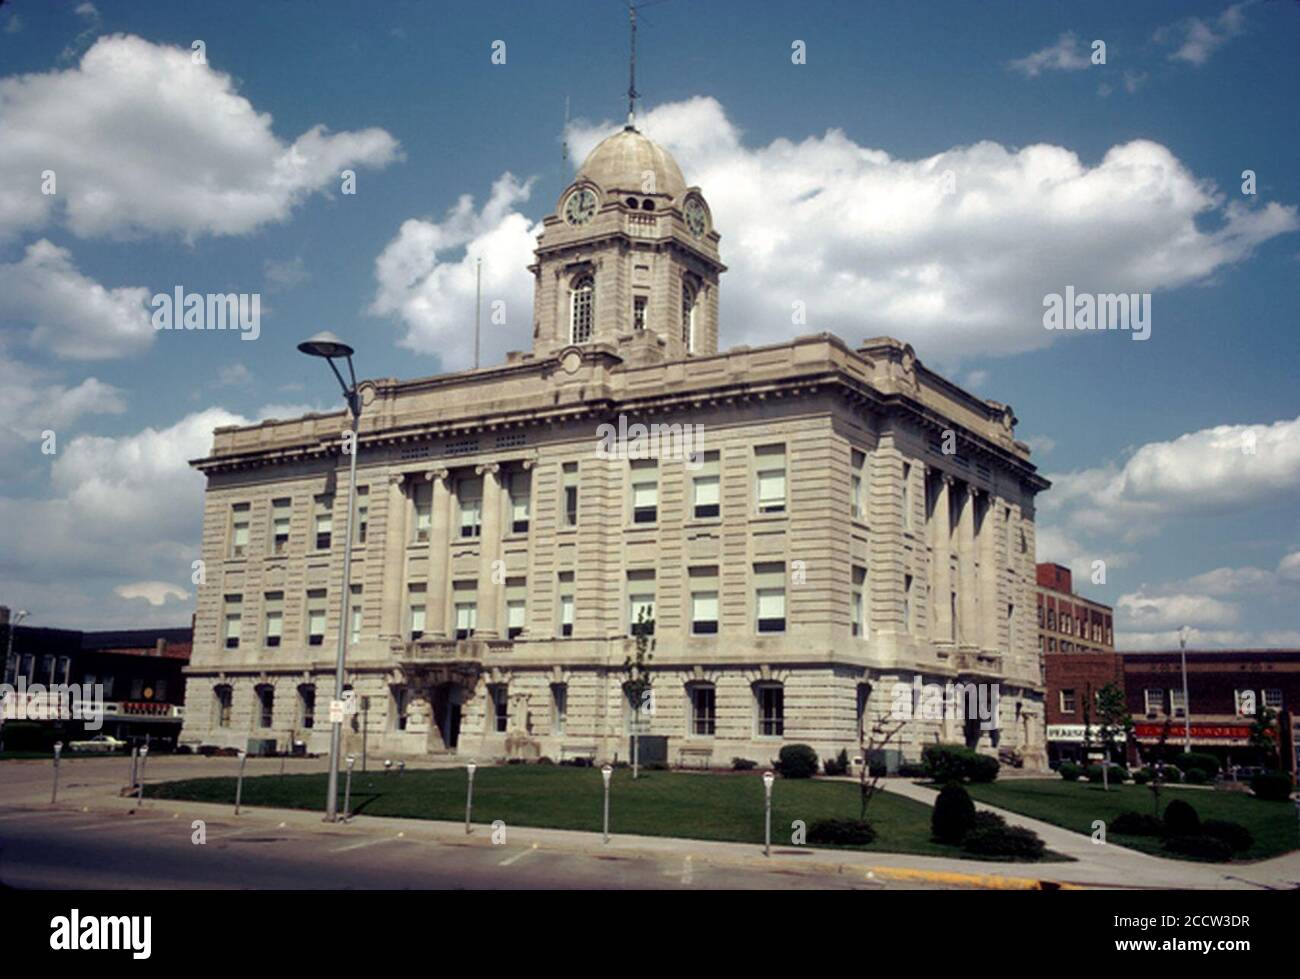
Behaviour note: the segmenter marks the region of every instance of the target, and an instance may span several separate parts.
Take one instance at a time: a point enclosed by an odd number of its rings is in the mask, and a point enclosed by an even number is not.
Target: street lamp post
[[[51,804],[57,802],[59,775],[59,765],[63,744],[60,740],[53,745],[53,787],[51,800]]]
[[[603,830],[603,840],[606,845],[609,841],[609,810],[610,786],[613,769],[608,763],[602,766],[601,771],[604,787]]]
[[[473,784],[474,776],[477,766],[472,759],[466,765],[468,777],[467,798],[465,826],[465,831],[468,836],[471,832],[471,822],[472,806]]]
[[[247,754],[246,750],[238,750],[239,767],[237,779],[237,787],[234,814],[239,816],[242,798],[242,787],[244,776]]]
[[[339,622],[334,701],[343,701],[347,635],[346,619],[350,593],[350,571],[353,531],[356,469],[358,450],[357,439],[361,406],[352,360],[353,348],[328,332],[322,332],[297,345],[300,352],[325,359],[341,385],[351,418],[351,432],[348,492]],[[325,822],[337,822],[338,771],[342,732],[342,722],[332,709],[329,766]],[[334,362],[335,358],[346,358],[350,383],[344,379]]]
[[[1188,679],[1186,657],[1186,644],[1189,631],[1187,626],[1183,626],[1180,630],[1180,650],[1185,727],[1184,752],[1188,754],[1191,750],[1190,725],[1190,703],[1188,689]]]
[[[765,856],[770,858],[771,828],[771,813],[772,791],[775,779],[773,771],[765,771],[762,777],[765,790]]]

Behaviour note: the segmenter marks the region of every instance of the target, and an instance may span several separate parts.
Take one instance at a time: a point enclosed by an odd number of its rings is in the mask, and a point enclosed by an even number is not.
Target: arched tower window
[[[584,275],[574,282],[571,294],[571,342],[577,344],[588,342],[592,339],[594,319],[594,279],[589,275]]]
[[[682,341],[687,352],[695,352],[695,311],[697,296],[697,291],[690,283],[684,281],[682,287],[681,306]]]

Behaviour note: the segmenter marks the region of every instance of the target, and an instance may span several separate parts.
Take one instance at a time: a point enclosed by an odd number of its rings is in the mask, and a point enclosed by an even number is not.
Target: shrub
[[[1044,843],[1034,832],[1026,828],[1017,826],[975,828],[968,833],[962,843],[962,849],[969,853],[984,856],[998,856],[1024,860],[1036,860],[1041,858],[1044,852]]]
[[[1174,757],[1173,761],[1183,772],[1188,773],[1193,769],[1198,769],[1209,776],[1217,775],[1220,767],[1218,760],[1213,754],[1197,752],[1183,752]]]
[[[1129,773],[1123,766],[1111,764],[1108,777],[1110,783],[1121,783],[1129,778]],[[1103,770],[1100,764],[1089,765],[1086,776],[1091,783],[1103,784]]]
[[[1133,780],[1136,785],[1146,785],[1152,780],[1152,772],[1146,768],[1142,768],[1133,773]]]
[[[1284,772],[1268,772],[1258,774],[1252,777],[1251,782],[1252,791],[1257,798],[1267,801],[1288,801],[1293,787],[1291,776]]]
[[[834,760],[827,758],[824,762],[824,770],[826,775],[831,776],[842,776],[848,774],[849,762],[846,749],[842,749]]]
[[[732,767],[733,771],[748,771],[757,768],[757,762],[753,760],[737,757],[733,757],[732,762]]]
[[[1209,781],[1210,777],[1206,772],[1199,768],[1189,768],[1185,774],[1185,783],[1193,785],[1204,785]]]
[[[1195,809],[1186,801],[1179,799],[1175,799],[1168,804],[1165,810],[1163,824],[1165,835],[1170,837],[1198,835],[1201,829],[1199,817]]]
[[[999,829],[1007,827],[1006,819],[999,814],[985,810],[980,810],[975,813],[972,829],[972,832],[981,829]]]
[[[548,756],[543,755],[536,760],[536,764],[541,765],[554,765],[554,761]]]
[[[815,822],[809,827],[807,839],[809,843],[825,845],[870,845],[876,838],[876,832],[866,820],[844,819],[826,819]]]
[[[1160,836],[1163,830],[1163,826],[1159,818],[1149,814],[1140,813],[1135,811],[1126,811],[1113,818],[1109,825],[1110,832],[1126,835],[1139,836]]]
[[[868,767],[868,775],[873,778],[884,777],[888,774],[887,767],[884,762],[872,762]]]
[[[816,752],[809,746],[805,744],[784,745],[780,750],[777,769],[784,778],[793,779],[809,778],[818,773],[818,758]]]
[[[1254,837],[1246,827],[1238,823],[1225,820],[1210,819],[1204,821],[1201,826],[1202,833],[1226,843],[1235,852],[1242,852],[1250,849],[1254,843]]]
[[[1222,862],[1230,860],[1232,855],[1232,847],[1222,840],[1212,836],[1201,834],[1186,835],[1169,837],[1165,843],[1165,848],[1171,852],[1203,860]]]
[[[932,813],[932,836],[939,843],[959,844],[975,824],[975,808],[967,791],[959,783],[951,782],[940,791]]]
[[[1064,762],[1059,766],[1058,771],[1062,778],[1067,781],[1073,782],[1078,780],[1083,772],[1083,769],[1078,764],[1071,762]]]
[[[899,767],[897,772],[899,776],[909,778],[923,778],[928,776],[928,770],[924,764],[910,763],[903,763]]]
[[[951,781],[993,782],[997,777],[999,764],[996,758],[983,755],[962,745],[941,744],[924,747],[922,755],[927,775],[935,781],[944,784]]]

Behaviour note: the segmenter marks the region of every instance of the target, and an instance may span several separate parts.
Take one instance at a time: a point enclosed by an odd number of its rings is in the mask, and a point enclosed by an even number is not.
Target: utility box
[[[249,738],[247,744],[247,751],[250,756],[261,757],[270,756],[276,754],[277,739],[271,739]]]
[[[639,739],[638,763],[643,766],[649,764],[662,763],[666,764],[668,760],[668,737],[660,735],[642,735]],[[628,756],[629,763],[633,756],[632,745],[632,738],[628,738]]]

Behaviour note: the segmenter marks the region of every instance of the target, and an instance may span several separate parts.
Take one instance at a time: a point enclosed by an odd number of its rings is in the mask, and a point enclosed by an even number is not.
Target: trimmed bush
[[[1043,841],[1032,831],[1026,828],[1017,826],[975,828],[966,835],[962,843],[963,850],[974,855],[1008,857],[1023,860],[1036,860],[1041,858],[1045,849]]]
[[[849,766],[849,762],[846,749],[841,749],[837,757],[834,759],[826,758],[823,764],[824,771],[827,776],[842,776],[847,774]]]
[[[1210,780],[1210,776],[1203,770],[1199,768],[1189,768],[1185,773],[1184,779],[1187,784],[1196,785],[1204,785]]]
[[[1252,791],[1257,798],[1266,801],[1288,801],[1293,787],[1291,776],[1287,772],[1273,772],[1261,773],[1252,777],[1251,782]]]
[[[1254,843],[1254,837],[1246,827],[1238,823],[1225,820],[1210,819],[1204,821],[1201,826],[1202,833],[1207,836],[1213,837],[1227,844],[1235,852],[1242,852],[1250,849]]]
[[[753,760],[737,757],[733,757],[732,762],[732,767],[733,771],[749,771],[757,768],[757,762]]]
[[[1007,825],[1005,818],[999,814],[985,810],[976,811],[972,831],[983,829],[996,829],[1005,828]]]
[[[888,775],[887,765],[883,762],[872,762],[868,767],[868,775],[872,778],[884,777]]]
[[[974,825],[976,814],[974,805],[966,789],[956,782],[951,782],[940,791],[932,813],[932,837],[939,843],[959,844]]]
[[[784,779],[801,779],[810,778],[818,773],[819,769],[818,755],[809,745],[803,744],[784,745],[780,750],[776,768]]]
[[[1121,783],[1128,779],[1129,775],[1128,770],[1118,765],[1111,765],[1108,778],[1111,783]],[[1093,764],[1087,768],[1087,777],[1089,781],[1098,784],[1103,784],[1103,773],[1101,764]]]
[[[1133,780],[1136,785],[1145,785],[1149,783],[1153,776],[1150,769],[1142,768],[1133,773]]]
[[[1163,824],[1165,835],[1170,837],[1198,835],[1201,829],[1199,816],[1193,806],[1181,799],[1175,799],[1168,804],[1165,810]]]
[[[548,756],[543,755],[537,759],[536,763],[540,765],[554,765],[554,761]]]
[[[1160,836],[1163,831],[1163,826],[1159,818],[1149,814],[1140,813],[1135,811],[1126,811],[1115,817],[1109,824],[1109,831],[1113,833],[1136,836]]]
[[[1198,769],[1210,776],[1216,775],[1220,768],[1219,761],[1214,755],[1200,752],[1185,752],[1177,755],[1173,758],[1173,763],[1185,773],[1189,773],[1193,769]]]
[[[927,767],[922,764],[912,763],[904,763],[899,766],[898,773],[899,777],[916,778],[922,778],[927,777],[928,773]]]
[[[1075,763],[1071,762],[1064,762],[1058,767],[1058,772],[1064,780],[1072,782],[1077,781],[1083,773],[1082,767]]]
[[[986,783],[995,781],[1000,766],[996,758],[984,755],[963,745],[940,744],[927,746],[923,749],[922,756],[927,775],[936,782],[943,784],[953,781],[958,782],[966,781]]]
[[[1197,859],[1218,862],[1224,862],[1231,859],[1233,851],[1229,844],[1218,838],[1202,834],[1193,834],[1167,838],[1165,848],[1171,852]]]
[[[809,827],[807,841],[812,844],[829,845],[870,845],[876,838],[876,831],[866,820],[842,819],[827,819],[815,822]]]

